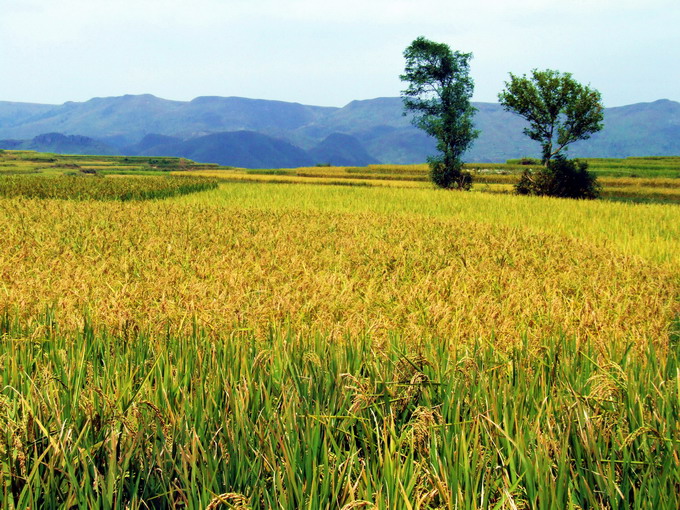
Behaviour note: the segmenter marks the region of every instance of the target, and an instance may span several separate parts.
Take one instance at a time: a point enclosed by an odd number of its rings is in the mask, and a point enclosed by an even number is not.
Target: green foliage
[[[540,161],[533,158],[524,157],[519,160],[518,159],[518,164],[523,166],[534,165],[540,164]],[[508,163],[510,162],[509,160]]]
[[[470,103],[474,87],[473,81],[469,74],[469,61],[472,57],[471,53],[452,52],[448,45],[427,40],[423,37],[418,37],[404,52],[406,63],[404,74],[400,76],[401,80],[408,83],[408,87],[401,93],[405,111],[414,113],[413,124],[437,140],[437,148],[440,153],[437,157],[430,158],[431,178],[436,185],[445,188],[469,189],[472,176],[461,173],[462,163],[461,156],[467,150],[478,135],[478,131],[474,130],[472,121],[475,110]]]
[[[603,126],[604,108],[601,102],[601,95],[598,91],[582,85],[573,79],[571,73],[562,73],[552,70],[540,71],[533,69],[531,79],[525,76],[519,77],[510,73],[510,81],[505,83],[506,87],[499,95],[499,102],[508,111],[513,112],[525,118],[530,126],[524,129],[525,134],[542,145],[542,157],[544,164],[558,154],[569,144],[576,141],[588,139],[592,133],[601,130]]]
[[[588,162],[576,160],[567,160],[559,155],[547,163],[547,166],[534,173],[530,170],[524,171],[515,187],[517,194],[546,196],[581,199],[594,199],[600,197],[601,189],[595,174],[588,172]]]
[[[670,329],[669,338],[669,345],[671,349],[676,350],[680,347],[680,313],[674,320],[671,325]]]
[[[183,168],[186,165],[181,158],[152,158],[148,160],[148,166],[153,169],[160,169],[164,171],[178,170]]]
[[[430,157],[428,160],[430,168],[430,179],[437,187],[465,190],[469,190],[472,185],[472,174],[468,171],[462,169],[462,162],[459,160],[454,160],[447,165],[443,158]]]
[[[263,342],[247,335],[213,338],[199,329],[192,335],[156,339],[132,330],[120,338],[96,331],[86,322],[81,332],[61,333],[52,315],[35,337],[8,315],[0,318],[0,429],[0,498],[8,508],[231,508],[216,499],[245,502],[240,508],[423,508],[501,508],[498,502],[509,501],[507,508],[601,508],[674,509],[680,504],[679,478],[680,435],[677,425],[678,348],[662,354],[650,347],[639,359],[627,353],[566,339],[549,340],[536,352],[521,345],[507,353],[485,346],[450,350],[445,342],[429,342],[414,350],[396,340],[379,348],[363,337],[339,343],[320,336],[308,340],[276,330]]]

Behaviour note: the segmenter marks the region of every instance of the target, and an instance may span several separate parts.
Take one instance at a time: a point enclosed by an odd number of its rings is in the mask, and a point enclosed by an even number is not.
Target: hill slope
[[[216,163],[221,165],[248,168],[292,167],[313,165],[313,161],[305,151],[285,141],[252,131],[237,131],[231,132],[217,133],[198,137],[183,141],[170,137],[163,137],[159,135],[145,138],[146,142],[162,142],[152,146],[144,148],[132,155],[159,156],[172,156],[185,157],[195,161]]]
[[[31,141],[44,133],[85,136],[105,143],[101,150],[131,154],[178,155],[242,167],[238,162],[279,167],[298,161],[359,165],[369,162],[398,163],[420,163],[434,152],[434,141],[410,124],[410,119],[402,114],[401,98],[381,98],[352,102],[342,108],[308,106],[303,104],[230,97],[200,97],[188,102],[166,100],[150,95],[128,96],[108,98],[95,98],[85,102],[58,105],[0,102],[0,138],[15,140],[22,148],[43,147]],[[605,109],[605,129],[588,140],[571,145],[570,156],[611,157],[680,155],[680,103],[667,100]],[[539,145],[522,134],[525,121],[492,103],[474,103],[477,109],[475,124],[482,133],[465,156],[467,161],[492,162],[525,156],[539,156]],[[52,144],[55,152],[67,150],[89,154],[94,142],[85,141],[80,147],[71,139],[66,150]],[[269,138],[258,138],[255,133]]]
[[[121,146],[136,143],[148,134],[154,133],[188,138],[218,132],[242,130],[250,130],[270,134],[286,132],[315,121],[326,113],[327,108],[301,105],[296,103],[291,103],[240,98],[200,97],[188,102],[165,100],[149,94],[104,98],[96,98],[80,103],[71,102],[47,108],[36,105],[9,103],[0,103],[0,119],[7,118],[6,122],[0,123],[0,138],[27,138],[50,132],[58,132],[66,134],[83,134],[90,137],[108,140]]]
[[[365,148],[358,139],[350,135],[337,133],[333,133],[327,137],[318,145],[308,152],[311,158],[318,163],[326,163],[336,166],[364,166],[380,162],[368,154]]]
[[[58,133],[47,133],[35,137],[29,140],[0,140],[0,149],[23,150],[32,150],[40,152],[47,152],[61,154],[104,155],[120,155],[119,150],[101,141],[89,137],[78,135],[65,135]]]

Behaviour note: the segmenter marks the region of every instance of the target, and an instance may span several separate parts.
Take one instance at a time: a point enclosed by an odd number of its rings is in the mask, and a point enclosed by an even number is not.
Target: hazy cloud
[[[350,0],[327,2],[316,0],[39,0],[0,0],[0,65],[11,70],[12,79],[0,80],[0,100],[47,102],[82,100],[95,96],[148,92],[172,99],[187,99],[206,94],[238,95],[342,106],[348,100],[399,94],[402,85],[397,78],[403,67],[402,50],[420,34],[476,55],[472,65],[477,100],[494,101],[509,71],[521,74],[535,67],[565,70],[601,90],[608,106],[667,97],[679,101],[680,5],[676,0],[565,0],[558,3],[541,0],[488,0],[484,1],[416,0]]]

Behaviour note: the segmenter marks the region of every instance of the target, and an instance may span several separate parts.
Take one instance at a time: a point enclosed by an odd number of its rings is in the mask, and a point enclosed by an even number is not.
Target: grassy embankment
[[[416,189],[223,182],[217,189],[163,200],[121,202],[0,198],[0,336],[1,499],[7,508],[72,506],[230,508],[678,508],[680,488],[680,321],[680,209],[674,205],[575,201]]]

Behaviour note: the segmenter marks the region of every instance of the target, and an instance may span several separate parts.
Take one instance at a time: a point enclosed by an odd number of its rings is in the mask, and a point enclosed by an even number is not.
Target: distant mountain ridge
[[[401,98],[380,98],[352,102],[341,108],[312,106],[286,102],[230,97],[199,97],[191,101],[171,101],[147,94],[93,99],[84,102],[49,105],[0,101],[0,148],[18,148],[66,153],[183,156],[199,161],[254,168],[269,168],[310,165],[320,163],[355,166],[377,163],[420,163],[434,153],[434,141],[410,124],[410,118],[403,115]],[[570,148],[569,156],[612,157],[680,155],[680,103],[668,100],[605,109],[605,128],[589,140],[575,143]],[[512,158],[539,155],[540,146],[523,135],[524,120],[491,103],[473,103],[476,108],[475,125],[482,133],[463,158],[469,162],[500,162]]]

